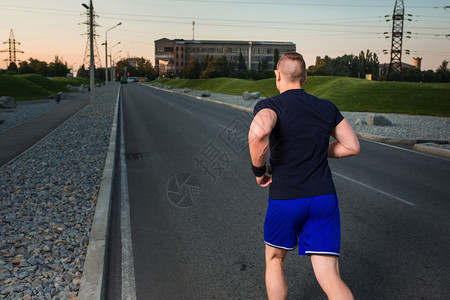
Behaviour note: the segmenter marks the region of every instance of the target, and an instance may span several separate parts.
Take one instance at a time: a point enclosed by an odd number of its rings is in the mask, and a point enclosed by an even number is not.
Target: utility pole
[[[90,75],[90,103],[92,104],[94,100],[95,96],[94,94],[95,80],[95,74],[94,53],[94,16],[93,5],[92,0],[90,0],[89,14],[90,22]]]
[[[192,21],[192,25],[193,27],[192,29],[193,35],[192,39],[194,42],[195,38],[194,40],[195,34],[195,21]]]
[[[400,76],[402,77],[402,46],[403,36],[404,14],[404,4],[403,0],[396,0],[392,17],[392,28],[391,51],[390,62],[387,77],[389,79],[393,72],[400,72]]]

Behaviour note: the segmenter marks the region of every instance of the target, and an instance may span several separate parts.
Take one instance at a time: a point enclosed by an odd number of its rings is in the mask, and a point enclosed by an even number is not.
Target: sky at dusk
[[[383,54],[384,49],[390,50],[392,21],[386,22],[386,15],[392,16],[395,0],[362,1],[352,0],[257,0],[158,0],[92,0],[97,17],[96,37],[102,65],[105,66],[105,48],[101,44],[105,42],[105,31],[122,21],[122,25],[108,31],[108,48],[120,42],[112,51],[115,60],[128,57],[144,57],[154,62],[154,41],[164,37],[171,39],[177,38],[191,40],[193,36],[192,23],[195,19],[195,40],[287,41],[294,42],[298,52],[302,53],[308,66],[315,63],[316,56],[338,57],[347,54],[357,54],[368,49],[378,55],[381,63],[389,62],[390,54]],[[16,47],[25,53],[17,53],[17,59],[21,61],[33,58],[49,62],[57,55],[76,70],[82,65],[87,39],[86,10],[81,3],[89,4],[89,0],[0,0],[0,43],[8,41],[10,29],[14,30],[16,41],[22,43]],[[438,0],[434,1],[404,0],[406,14],[411,14],[404,23],[404,30],[410,38],[404,37],[403,50],[410,50],[410,55],[403,54],[402,61],[413,65],[413,57],[422,57],[422,69],[437,69],[444,59],[450,62],[450,1]],[[0,68],[6,69],[8,53],[3,51],[0,55]],[[0,50],[8,49],[8,44],[1,44]],[[387,39],[384,32],[390,33]]]

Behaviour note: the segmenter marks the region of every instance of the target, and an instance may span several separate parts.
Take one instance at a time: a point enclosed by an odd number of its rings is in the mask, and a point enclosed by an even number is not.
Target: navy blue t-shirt
[[[269,197],[273,199],[287,199],[304,198],[336,193],[327,158],[330,135],[332,131],[344,118],[336,106],[330,101],[321,99],[307,93],[301,89],[292,89],[276,96],[259,101],[254,107],[254,116],[261,110],[267,108],[273,110],[277,115],[277,122],[270,135],[270,165],[272,169],[273,179],[269,189]]]

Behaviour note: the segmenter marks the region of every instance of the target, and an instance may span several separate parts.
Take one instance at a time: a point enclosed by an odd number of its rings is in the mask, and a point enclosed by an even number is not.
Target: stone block
[[[373,115],[368,117],[368,125],[371,126],[391,126],[392,124],[392,122],[388,119],[385,117],[381,115],[373,116]]]
[[[363,125],[367,125],[367,122],[363,121],[362,120],[358,118],[357,120],[356,118],[355,125],[359,125],[359,126]]]
[[[211,96],[211,92],[210,92],[207,90],[201,93],[203,94],[200,96],[205,97],[210,97]]]
[[[259,99],[260,97],[260,93],[258,92],[254,92],[250,93],[247,91],[242,94],[242,98],[245,100],[250,100]]]
[[[17,104],[14,98],[12,97],[7,96],[3,96],[1,97],[0,98],[0,108],[8,108],[6,109],[16,108],[17,106]]]

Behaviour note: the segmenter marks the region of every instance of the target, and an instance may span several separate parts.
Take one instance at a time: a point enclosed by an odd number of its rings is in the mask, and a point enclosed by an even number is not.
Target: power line
[[[172,2],[182,2],[184,3],[189,2],[222,4],[241,5],[272,5],[295,6],[301,6],[324,7],[353,7],[376,8],[386,8],[386,7],[390,8],[392,6],[384,5],[358,4],[329,4],[307,3],[300,3],[278,2],[272,2],[250,1],[224,1],[202,0],[191,0],[187,1],[181,0],[165,0]],[[409,7],[413,8],[439,8],[441,7],[426,5],[418,5]]]

